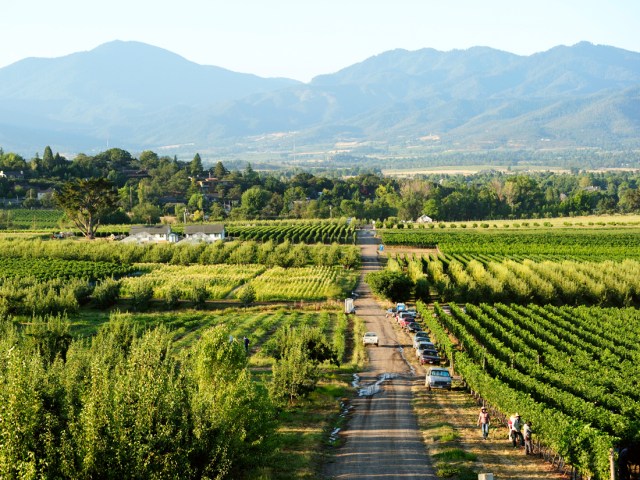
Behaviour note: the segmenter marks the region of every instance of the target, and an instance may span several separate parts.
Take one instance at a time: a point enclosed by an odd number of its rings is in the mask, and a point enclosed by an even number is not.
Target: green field
[[[489,404],[503,412],[520,412],[523,419],[530,420],[546,444],[583,472],[589,472],[597,478],[608,478],[610,448],[621,442],[639,441],[637,426],[640,421],[640,394],[635,386],[640,380],[636,366],[640,355],[640,318],[637,308],[605,309],[594,307],[517,306],[502,304],[467,304],[462,308],[452,304],[447,314],[437,305],[435,318],[421,305],[431,330],[471,389],[483,397]],[[581,441],[577,444],[573,441],[579,434]]]
[[[59,210],[0,209],[0,230],[31,230],[36,231],[60,229],[60,222],[63,217],[63,212]]]

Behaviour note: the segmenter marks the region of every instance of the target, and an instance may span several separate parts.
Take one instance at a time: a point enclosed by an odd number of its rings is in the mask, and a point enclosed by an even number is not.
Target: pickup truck
[[[363,337],[363,344],[364,346],[369,345],[373,345],[378,346],[379,344],[379,340],[377,334],[374,332],[366,332]]]

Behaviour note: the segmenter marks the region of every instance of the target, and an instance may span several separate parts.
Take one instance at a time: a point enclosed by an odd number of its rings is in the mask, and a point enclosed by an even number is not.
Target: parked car
[[[431,341],[429,336],[427,332],[421,331],[423,332],[416,332],[413,337],[413,349],[417,348],[420,342],[429,342]]]
[[[413,333],[418,332],[422,330],[422,328],[418,323],[414,322],[410,322],[404,327],[407,332]]]
[[[434,344],[430,342],[420,342],[417,348],[416,349],[416,356],[419,358],[423,353],[428,352],[437,354],[437,350]]]
[[[425,350],[419,358],[420,363],[421,365],[430,364],[436,365],[440,364],[441,359],[437,352],[433,352],[431,351]]]
[[[396,307],[397,312],[406,311],[407,309],[406,304],[402,303],[398,303],[397,302]]]
[[[397,313],[397,309],[394,307],[395,308],[391,308],[387,309],[385,316],[388,318],[389,317],[395,317],[396,313]]]
[[[375,332],[366,332],[363,337],[363,344],[364,346],[369,345],[373,345],[377,346],[379,345],[379,341],[378,336]]]
[[[400,326],[404,328],[405,327],[409,324],[411,323],[415,323],[414,319],[411,317],[404,317],[406,318],[401,318],[398,322]]]
[[[439,367],[430,367],[427,371],[425,381],[425,385],[429,391],[430,389],[437,388],[451,390],[451,376],[448,369]]]

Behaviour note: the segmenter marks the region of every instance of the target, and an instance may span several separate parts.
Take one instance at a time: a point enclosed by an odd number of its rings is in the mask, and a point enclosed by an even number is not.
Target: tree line
[[[37,154],[30,160],[0,150],[0,169],[10,174],[0,178],[0,198],[21,198],[22,207],[52,207],[51,197],[44,194],[37,198],[37,193],[48,188],[61,189],[65,182],[81,179],[104,178],[113,186],[115,205],[103,221],[107,223],[155,223],[163,216],[174,216],[181,221],[244,219],[355,217],[355,218],[413,220],[423,215],[442,221],[531,218],[613,213],[640,212],[639,172],[619,171],[554,173],[550,172],[516,173],[492,171],[469,175],[432,174],[403,178],[386,177],[372,172],[344,178],[315,175],[308,172],[275,171],[257,172],[248,162],[243,170],[228,170],[221,161],[206,169],[198,152],[189,163],[146,150],[136,158],[125,150],[113,148],[93,156],[80,154],[70,161],[47,147],[41,157]]]

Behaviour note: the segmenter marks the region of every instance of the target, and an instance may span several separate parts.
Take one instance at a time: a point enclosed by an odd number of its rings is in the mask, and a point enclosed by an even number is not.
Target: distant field
[[[41,210],[19,209],[0,209],[0,229],[9,229],[46,230],[58,228],[59,223],[63,216],[63,212],[59,210]]]
[[[615,226],[620,227],[640,225],[640,215],[636,214],[632,214],[624,215],[616,214],[614,215],[597,215],[548,218],[522,219],[485,220],[463,221],[446,221],[440,222],[436,221],[430,224],[424,224],[416,223],[403,225],[405,229],[414,229],[467,228],[519,228],[523,229],[530,228],[544,228],[561,226],[564,227],[594,227],[610,227]]]
[[[513,173],[536,172],[570,173],[569,169],[553,166],[545,166],[527,165],[515,166],[475,165],[463,165],[459,166],[437,166],[420,168],[394,169],[381,169],[384,176],[408,177],[418,175],[440,174],[455,175],[473,175],[482,172],[490,171],[509,172]],[[623,171],[637,171],[637,168],[604,168],[600,169],[586,170],[590,172]]]
[[[546,171],[558,173],[569,173],[568,169],[550,166],[530,166],[510,167],[505,165],[501,166],[489,165],[463,165],[459,166],[439,166],[420,168],[398,169],[382,169],[383,175],[403,177],[424,174],[422,175],[435,174],[466,175],[472,175],[480,172],[493,171],[507,172]]]

